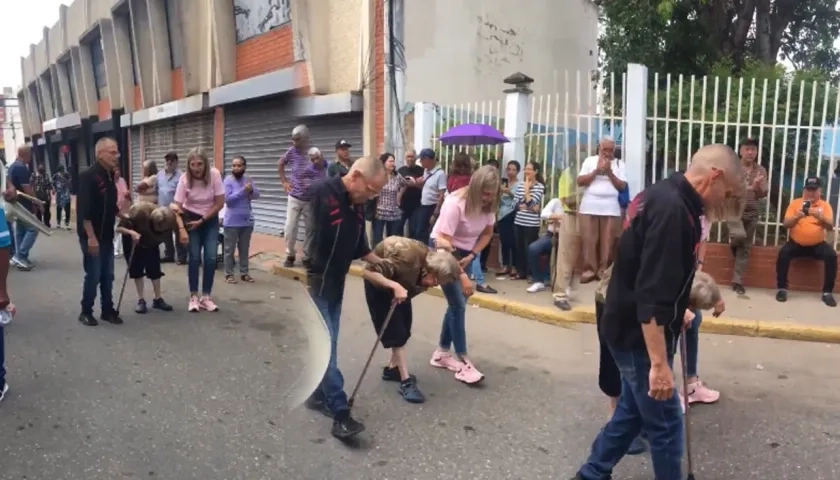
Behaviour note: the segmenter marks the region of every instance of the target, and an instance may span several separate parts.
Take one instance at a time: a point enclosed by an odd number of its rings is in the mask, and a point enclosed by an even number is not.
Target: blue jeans
[[[439,344],[441,349],[448,350],[453,346],[456,354],[463,356],[467,354],[465,323],[466,303],[466,297],[464,296],[460,280],[457,280],[441,287],[448,304],[443,320]]]
[[[201,291],[203,295],[211,295],[215,274],[218,249],[219,223],[217,217],[205,222],[197,228],[189,232],[188,281],[190,293],[195,294],[199,292],[199,274],[200,264],[203,264]]]
[[[101,313],[105,314],[114,312],[113,298],[112,294],[114,279],[114,247],[112,241],[100,241],[98,254],[91,256],[88,252],[87,240],[80,239],[80,245],[83,255],[83,267],[85,272],[81,304],[82,314],[92,314],[98,286],[100,293]]]
[[[548,233],[531,243],[528,247],[528,254],[529,270],[535,282],[540,282],[544,284],[550,283],[551,278],[550,273],[550,269],[543,268],[540,260],[542,256],[551,253],[553,234]]]
[[[511,213],[497,221],[502,260],[502,268],[508,267],[512,268],[516,266],[516,244],[514,224],[515,213]]]
[[[404,233],[404,229],[405,221],[401,219],[399,220],[391,221],[375,219],[372,223],[372,239],[374,247],[380,243],[386,236],[402,236]]]
[[[17,221],[15,227],[16,255],[23,260],[29,260],[29,253],[35,242],[39,232],[34,228],[29,226],[23,222]]]
[[[691,326],[685,330],[686,350],[686,373],[689,378],[698,376],[698,365],[699,331],[702,320],[702,312],[699,310],[694,310],[695,318],[693,321]]]
[[[342,301],[330,301],[322,297],[315,295],[310,291],[311,296],[320,313],[324,319],[329,330],[331,345],[331,350],[329,363],[318,389],[312,396],[318,399],[323,399],[326,406],[334,415],[340,412],[349,410],[347,395],[344,390],[344,378],[337,364],[337,342],[339,334],[339,330]]]
[[[436,205],[425,206],[421,205],[414,210],[409,220],[410,238],[423,242],[424,244],[428,243],[431,229],[431,217],[433,216]]]
[[[11,242],[10,249],[10,258],[13,258],[16,254],[16,241],[17,243],[14,225],[15,222],[11,222],[7,221],[8,231],[9,229]]]
[[[676,389],[672,398],[662,403],[648,396],[650,363],[647,353],[641,350],[622,350],[609,346],[621,374],[622,389],[614,415],[599,434],[593,444],[590,456],[579,472],[584,480],[605,480],[610,478],[613,469],[627,452],[631,444],[641,431],[649,441],[654,477],[659,480],[678,480],[682,478],[681,470],[683,453],[683,438],[684,432],[683,415]],[[667,360],[673,365],[673,355]]]
[[[470,273],[472,274],[473,278],[477,285],[486,285],[485,276],[481,266],[480,256],[476,256],[470,265]]]

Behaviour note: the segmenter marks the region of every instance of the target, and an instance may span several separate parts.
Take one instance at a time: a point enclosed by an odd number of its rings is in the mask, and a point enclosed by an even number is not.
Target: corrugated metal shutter
[[[351,144],[351,157],[355,159],[363,155],[363,117],[361,113],[353,113],[351,114],[329,115],[303,119],[310,132],[312,145],[319,148],[329,163],[335,162],[335,144],[342,139]]]
[[[140,166],[144,160],[154,160],[157,164],[159,169],[164,168],[164,155],[175,148],[175,122],[170,120],[144,125],[143,128],[144,157],[140,160]],[[141,170],[138,170],[138,178],[139,176]]]
[[[212,167],[214,164],[214,158],[213,154],[214,140],[213,136],[214,128],[214,116],[212,112],[208,112],[200,114],[178,118],[175,121],[175,134],[174,149],[178,155],[184,168],[186,168],[186,160],[188,152],[192,149],[198,147],[202,147],[205,151]]]
[[[135,127],[130,129],[130,151],[131,179],[130,183],[132,191],[139,181],[142,171],[142,164],[144,160],[141,156],[141,144],[142,140],[141,133],[141,127]]]
[[[247,174],[251,176],[260,191],[261,197],[252,203],[255,219],[255,231],[262,233],[276,235],[281,234],[286,218],[287,197],[281,186],[277,172],[277,162],[282,155],[291,145],[291,131],[299,123],[292,113],[289,99],[277,98],[233,105],[225,109],[224,156],[226,164],[233,156],[240,155],[247,160]]]

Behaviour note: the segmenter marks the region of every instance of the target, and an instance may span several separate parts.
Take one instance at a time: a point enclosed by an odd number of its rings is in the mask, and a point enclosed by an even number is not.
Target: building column
[[[75,95],[77,103],[77,108],[81,118],[86,118],[96,113],[95,105],[96,101],[92,72],[84,73],[84,67],[92,68],[89,49],[85,46],[74,46],[70,48],[71,59],[74,81],[76,89]],[[86,63],[83,60],[82,50],[87,52]],[[93,109],[90,108],[93,104]]]
[[[156,100],[154,80],[154,63],[152,43],[149,36],[150,24],[146,0],[129,0],[129,7],[131,22],[132,39],[137,62],[138,84],[141,90],[142,104],[134,107],[139,110],[157,104]]]
[[[213,44],[211,37],[213,12],[207,5],[208,1],[185,1],[169,0],[173,40],[174,48],[181,48],[181,74],[183,78],[184,97],[187,97],[208,91],[218,85],[215,81],[212,68]],[[236,45],[235,38],[222,48],[226,56],[225,63],[228,67],[232,66],[235,76]],[[230,13],[230,21],[233,22],[233,9],[229,7]]]
[[[631,195],[636,195],[645,188],[645,173],[647,149],[647,92],[648,72],[646,66],[638,64],[629,64],[626,77],[625,118],[623,129],[622,156],[625,163],[625,173]]]
[[[531,112],[531,96],[533,92],[530,87],[533,83],[533,79],[521,73],[517,73],[505,78],[504,83],[513,87],[505,90],[504,134],[510,142],[504,144],[503,151],[503,165],[506,165],[509,161],[516,160],[523,164],[527,160],[525,156],[525,139]]]
[[[81,44],[78,50],[79,56],[79,66],[78,71],[80,72],[82,80],[80,90],[84,90],[84,96],[79,97],[79,103],[82,104],[82,98],[84,98],[84,102],[87,112],[87,117],[98,116],[98,101],[97,90],[94,78],[94,68],[91,53],[90,44]]]
[[[114,47],[116,54],[119,105],[123,108],[126,113],[132,112],[137,108],[134,104],[134,80],[132,62],[132,54],[129,16],[123,15],[114,15],[112,23]]]
[[[213,47],[213,51],[210,59],[212,76],[212,87],[222,86],[236,81],[236,32],[234,12],[230,0],[207,0],[210,4],[209,9],[211,17],[210,22],[212,27],[208,32],[211,36]],[[294,6],[296,0],[292,0],[292,21],[294,21]]]
[[[120,78],[118,56],[114,34],[113,22],[109,19],[99,19],[100,32],[106,75],[108,101],[110,106],[110,111],[121,110],[123,107],[121,96],[121,82]]]
[[[71,95],[71,87],[68,78],[67,63],[55,63],[51,68],[52,72],[53,82],[61,100],[60,107],[60,117],[74,112]]]
[[[166,103],[172,100],[171,54],[169,46],[168,27],[165,8],[163,0],[145,0],[150,29],[146,32],[149,36],[151,41],[153,80],[155,84],[155,105]]]
[[[414,130],[413,149],[417,152],[423,149],[432,147],[432,140],[434,133],[434,119],[435,105],[431,103],[417,102],[414,108]]]

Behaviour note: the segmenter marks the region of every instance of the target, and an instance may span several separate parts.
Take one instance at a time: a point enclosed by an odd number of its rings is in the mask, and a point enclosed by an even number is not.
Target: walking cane
[[[383,335],[394,313],[396,307],[398,302],[392,302],[389,310],[375,342],[371,350],[360,376],[352,393],[348,401],[348,405],[351,409],[353,407],[355,398],[371,363],[374,355],[381,341]]]
[[[688,471],[687,480],[695,480],[695,476],[693,470],[693,465],[691,449],[690,422],[689,396],[687,388],[686,355],[686,346],[685,331],[680,337],[680,349],[681,365],[683,385],[684,419],[686,443],[687,465]]]
[[[116,309],[117,313],[119,313],[125,289],[130,272],[130,267],[132,263],[134,254],[137,248],[137,244],[132,241],[132,248],[128,258],[128,263],[120,292]]]

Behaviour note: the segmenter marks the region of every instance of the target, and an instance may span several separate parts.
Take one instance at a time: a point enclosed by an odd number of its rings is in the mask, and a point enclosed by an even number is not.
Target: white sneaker
[[[5,383],[0,387],[0,401],[2,401],[5,397],[5,396],[9,389],[9,387],[8,383],[3,382]]]
[[[525,290],[529,293],[536,293],[542,291],[546,289],[546,287],[543,283],[539,282],[535,282],[529,287]]]

